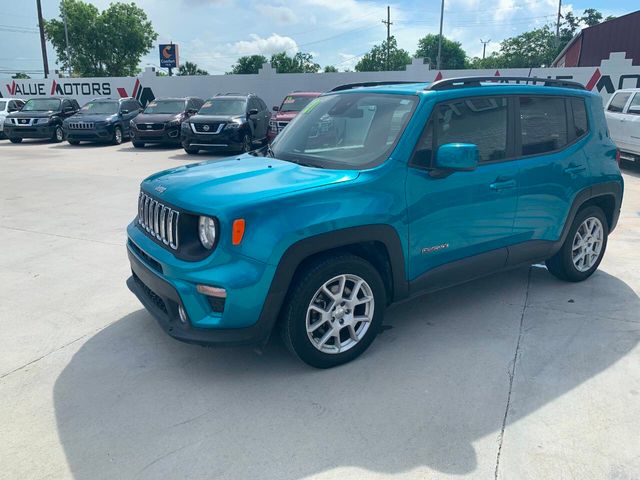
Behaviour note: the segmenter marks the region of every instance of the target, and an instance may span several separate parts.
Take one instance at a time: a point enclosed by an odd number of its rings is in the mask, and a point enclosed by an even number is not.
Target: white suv
[[[633,89],[624,89],[616,91],[607,104],[606,111],[606,117],[611,137],[621,152],[621,159],[638,163],[640,163],[640,88]]]
[[[16,98],[0,98],[0,139],[5,137],[3,129],[4,129],[4,123],[7,115],[16,111],[18,111],[25,105],[25,100]]]

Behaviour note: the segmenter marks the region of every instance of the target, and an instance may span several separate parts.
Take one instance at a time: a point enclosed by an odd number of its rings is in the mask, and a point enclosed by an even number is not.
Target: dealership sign
[[[177,44],[159,44],[159,50],[160,66],[163,68],[175,68],[179,67],[179,50]]]

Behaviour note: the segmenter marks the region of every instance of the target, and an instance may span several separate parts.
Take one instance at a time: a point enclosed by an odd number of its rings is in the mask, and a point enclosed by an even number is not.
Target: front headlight
[[[234,121],[229,123],[225,126],[225,129],[239,129],[242,125],[242,123],[238,121]]]
[[[199,224],[198,228],[200,241],[204,248],[208,250],[212,249],[215,244],[217,231],[216,230],[216,223],[214,219],[210,217],[204,216],[199,216]]]
[[[44,124],[48,124],[50,120],[49,118],[37,118],[34,123],[40,125]]]
[[[175,119],[177,120],[174,120],[167,122],[166,127],[171,127],[180,125],[181,121],[179,119]]]

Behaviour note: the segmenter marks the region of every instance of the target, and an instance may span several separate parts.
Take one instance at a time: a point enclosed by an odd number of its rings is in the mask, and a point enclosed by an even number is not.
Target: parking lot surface
[[[517,269],[397,305],[388,310],[386,329],[362,357],[342,367],[323,371],[310,368],[293,358],[275,337],[263,351],[246,348],[209,349],[183,344],[167,337],[124,285],[129,274],[124,229],[136,213],[139,180],[152,172],[212,156],[187,157],[181,149],[133,149],[129,142],[119,146],[74,146],[27,141],[16,146],[0,140],[0,231],[2,238],[0,260],[0,479],[176,479],[181,478],[234,480],[487,478],[516,479],[640,479],[640,170],[625,170],[626,189],[621,218],[598,272],[583,284],[560,283],[541,266]]]

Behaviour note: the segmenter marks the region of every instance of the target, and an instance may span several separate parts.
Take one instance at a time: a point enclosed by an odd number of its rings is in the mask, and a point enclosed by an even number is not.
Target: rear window
[[[632,93],[626,93],[622,92],[620,93],[616,93],[612,99],[607,109],[608,111],[615,112],[622,112],[628,100]]]
[[[532,97],[519,97],[520,107],[521,141],[522,145],[522,155],[535,155],[554,151],[562,148],[568,144],[568,138],[565,99],[561,97],[532,96]]]

